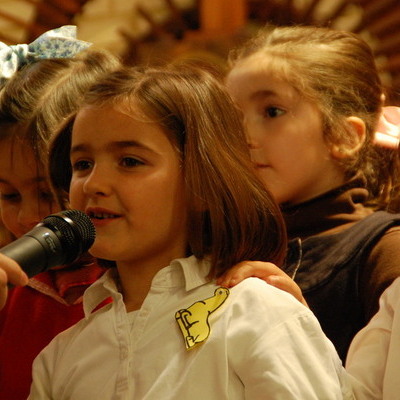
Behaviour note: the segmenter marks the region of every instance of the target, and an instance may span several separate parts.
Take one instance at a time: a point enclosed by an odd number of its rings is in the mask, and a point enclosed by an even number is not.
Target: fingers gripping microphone
[[[77,259],[90,248],[95,239],[95,229],[89,217],[79,210],[67,210],[46,217],[30,231],[18,239],[0,249],[0,253],[4,254],[17,262],[30,278],[31,277],[52,267],[71,263]]]

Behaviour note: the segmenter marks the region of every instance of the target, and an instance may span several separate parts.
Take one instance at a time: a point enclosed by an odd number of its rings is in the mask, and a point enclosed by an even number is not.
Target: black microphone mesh
[[[50,227],[60,232],[58,236],[64,249],[68,254],[68,262],[71,262],[91,247],[95,239],[95,228],[89,217],[84,213],[78,210],[67,210],[59,213],[50,215],[45,218],[42,223],[45,226]]]

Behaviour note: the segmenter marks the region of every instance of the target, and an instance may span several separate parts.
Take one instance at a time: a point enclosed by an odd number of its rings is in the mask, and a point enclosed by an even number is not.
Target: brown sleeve
[[[365,268],[361,270],[360,277],[360,286],[361,300],[364,305],[365,314],[368,321],[377,311],[379,306],[379,298],[382,293],[392,282],[396,278],[400,275],[400,227],[395,227],[388,230],[374,247],[367,258]]]

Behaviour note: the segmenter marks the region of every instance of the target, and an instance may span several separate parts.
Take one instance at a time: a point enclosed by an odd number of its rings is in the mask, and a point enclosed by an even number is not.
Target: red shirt
[[[10,290],[6,306],[0,313],[0,399],[9,400],[26,400],[29,394],[31,382],[31,369],[33,360],[38,354],[57,334],[71,326],[83,318],[82,296],[85,289],[99,277],[105,270],[96,265],[92,264],[83,268],[68,270],[57,270],[48,271],[38,275],[30,280],[29,286],[23,287],[16,287]],[[74,293],[75,301],[70,305],[66,300],[71,293],[71,288]]]

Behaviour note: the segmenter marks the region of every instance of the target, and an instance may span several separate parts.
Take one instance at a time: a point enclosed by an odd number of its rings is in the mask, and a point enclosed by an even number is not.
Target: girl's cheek
[[[77,182],[73,181],[71,181],[69,197],[70,205],[73,208],[79,209],[79,207],[81,200],[83,196],[83,191],[82,186],[77,184]]]
[[[56,213],[62,211],[58,204],[54,202],[53,204],[52,202],[51,209],[51,213]]]
[[[70,194],[70,206],[73,208],[78,208],[79,210],[79,198],[76,193],[76,192],[71,191]]]

